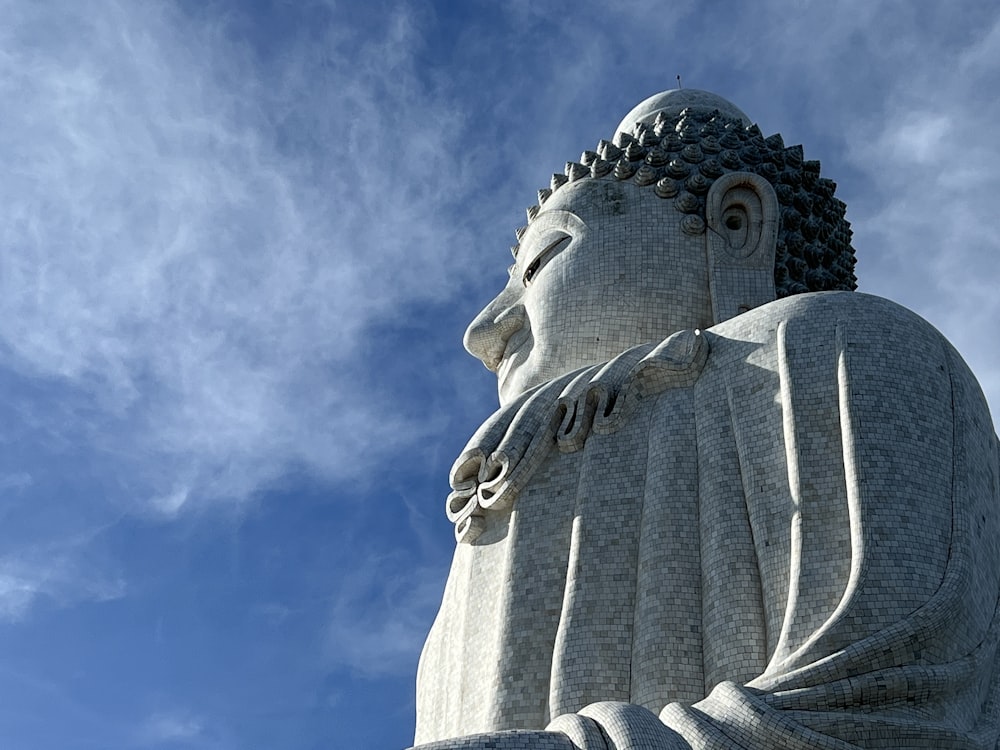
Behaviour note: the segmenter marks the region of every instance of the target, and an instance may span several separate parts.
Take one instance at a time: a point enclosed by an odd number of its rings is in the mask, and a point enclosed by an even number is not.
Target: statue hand
[[[563,733],[556,731],[509,730],[479,734],[423,744],[409,749],[411,750],[526,750],[582,750]],[[605,745],[595,746],[599,750],[605,750]]]
[[[657,716],[642,706],[620,702],[598,702],[587,706],[577,714],[568,714],[559,717],[549,724],[548,730],[562,733],[570,739],[574,747],[580,750],[607,750],[611,748],[618,750],[690,750],[688,743],[677,733],[662,723]]]
[[[675,732],[662,723],[655,714],[638,705],[615,702],[599,702],[587,706],[580,713],[563,715],[551,722],[545,731],[515,730],[492,732],[433,742],[415,747],[409,750],[536,750],[690,750],[690,746]]]

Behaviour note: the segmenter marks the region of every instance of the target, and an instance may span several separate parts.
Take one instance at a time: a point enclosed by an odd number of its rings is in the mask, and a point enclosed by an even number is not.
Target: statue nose
[[[522,304],[515,304],[504,309],[497,313],[499,299],[488,306],[476,317],[465,332],[463,343],[469,353],[481,360],[490,371],[496,371],[503,357],[507,342],[513,334],[524,326],[526,318],[525,310]]]

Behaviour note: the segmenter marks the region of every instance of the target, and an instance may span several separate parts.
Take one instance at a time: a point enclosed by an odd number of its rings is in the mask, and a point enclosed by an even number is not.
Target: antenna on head
[[[681,79],[681,75],[679,73],[676,77],[678,90],[682,89]]]

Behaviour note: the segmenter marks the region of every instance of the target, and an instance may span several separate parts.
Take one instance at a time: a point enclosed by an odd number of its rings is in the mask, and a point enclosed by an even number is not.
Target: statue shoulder
[[[941,389],[940,410],[951,404],[950,392],[961,393],[965,409],[977,415],[977,419],[989,422],[989,410],[980,387],[967,364],[941,332],[916,313],[888,299],[856,292],[819,292],[792,296],[766,304],[712,327],[704,333],[713,353],[702,384],[762,379],[767,371],[798,380],[832,376],[842,367],[860,394],[915,393],[934,387]]]
[[[759,338],[759,333],[775,330],[782,323],[819,332],[838,324],[897,330],[900,335],[892,337],[901,345],[908,343],[901,337],[907,334],[921,340],[945,341],[943,335],[916,313],[888,299],[858,292],[831,291],[800,294],[774,301],[756,308],[709,329],[712,334],[726,338]]]

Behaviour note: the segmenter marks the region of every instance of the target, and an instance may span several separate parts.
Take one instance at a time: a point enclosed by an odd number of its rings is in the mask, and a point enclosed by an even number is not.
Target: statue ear
[[[706,199],[706,236],[710,289],[715,324],[775,299],[774,266],[780,211],[774,189],[762,176],[746,172],[724,174],[712,184]]]

